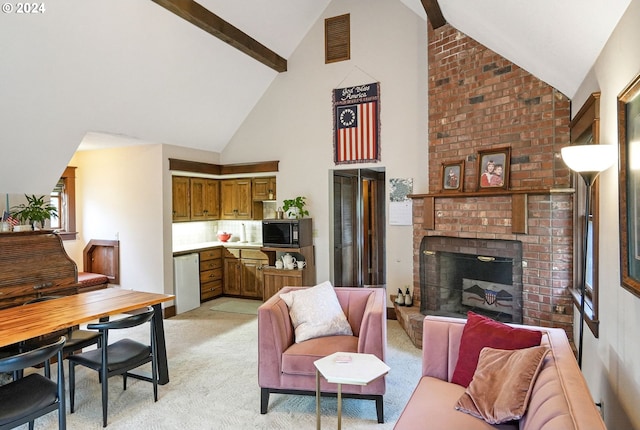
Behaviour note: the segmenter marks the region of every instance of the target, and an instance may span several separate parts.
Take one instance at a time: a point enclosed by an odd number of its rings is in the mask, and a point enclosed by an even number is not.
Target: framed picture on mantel
[[[508,189],[510,168],[510,158],[511,148],[508,147],[478,151],[478,190],[499,189]]]
[[[464,159],[459,161],[442,163],[441,176],[442,192],[460,192],[463,190],[464,172]]]

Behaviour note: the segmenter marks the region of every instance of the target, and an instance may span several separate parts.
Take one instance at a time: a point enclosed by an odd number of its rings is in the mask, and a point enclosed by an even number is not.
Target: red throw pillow
[[[451,382],[467,387],[473,378],[478,362],[480,352],[485,346],[496,349],[511,350],[527,348],[540,345],[542,332],[521,328],[515,328],[481,315],[468,311],[468,317],[461,339],[458,358]]]

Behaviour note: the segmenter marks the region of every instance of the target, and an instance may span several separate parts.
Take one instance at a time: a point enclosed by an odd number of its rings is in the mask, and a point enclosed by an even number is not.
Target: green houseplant
[[[44,227],[45,221],[53,217],[57,217],[58,213],[56,207],[49,202],[45,202],[45,196],[36,197],[35,195],[29,196],[25,194],[27,200],[27,204],[21,204],[11,208],[12,216],[19,220],[24,224],[31,224],[34,229],[36,228],[36,223],[40,223],[40,227]]]
[[[283,211],[288,214],[289,218],[304,218],[305,215],[309,216],[309,212],[304,208],[306,205],[306,197],[298,196],[293,199],[287,199],[283,200]]]

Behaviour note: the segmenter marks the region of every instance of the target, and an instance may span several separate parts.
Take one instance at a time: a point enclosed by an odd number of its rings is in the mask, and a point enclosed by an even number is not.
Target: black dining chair
[[[34,429],[34,419],[54,411],[58,410],[58,426],[60,430],[66,429],[66,424],[64,368],[62,364],[62,351],[65,344],[65,339],[63,335],[56,342],[16,355],[0,359],[0,373],[6,372],[11,373],[48,362],[56,353],[58,361],[57,382],[52,380],[37,373],[32,373],[24,377],[20,377],[5,385],[0,386],[0,430],[10,429],[28,422],[30,430]]]
[[[75,327],[71,327],[64,330],[37,338],[33,338],[22,342],[18,345],[21,353],[41,346],[50,342],[53,337],[57,337],[63,335],[67,338],[63,351],[63,357],[72,355],[76,352],[93,345],[100,346],[102,336],[98,331],[92,330],[85,330]],[[32,299],[24,303],[24,305],[61,298],[60,296],[44,296]],[[45,376],[49,377],[49,366],[45,366]]]
[[[127,376],[148,380],[153,383],[154,401],[157,401],[157,353],[155,328],[153,321],[154,312],[152,308],[147,308],[144,312],[111,321],[89,324],[86,328],[97,330],[102,334],[102,344],[100,348],[73,355],[69,357],[70,412],[74,414],[75,402],[75,365],[84,366],[99,372],[102,394],[103,427],[107,427],[108,391],[108,379],[112,376],[123,375],[123,389],[126,390]],[[148,345],[127,338],[108,344],[109,330],[124,329],[139,326],[150,321],[150,344]],[[152,374],[150,379],[129,373],[131,370],[151,362]]]

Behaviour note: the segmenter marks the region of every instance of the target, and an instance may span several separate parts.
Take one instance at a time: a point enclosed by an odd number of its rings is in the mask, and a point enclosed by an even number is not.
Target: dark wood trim
[[[591,188],[591,214],[585,214],[586,185],[578,173],[571,172],[572,178],[576,191],[573,201],[573,223],[574,227],[573,238],[574,242],[573,263],[573,284],[570,290],[579,313],[581,304],[580,287],[584,281],[585,274],[580,269],[583,263],[583,246],[585,234],[585,218],[592,223],[592,252],[591,256],[592,266],[592,284],[586,288],[584,320],[595,337],[599,337],[599,203],[599,178],[595,181]],[[599,128],[600,116],[600,92],[594,92],[587,99],[570,123],[570,141],[574,144],[600,144]]]
[[[640,282],[635,278],[630,276],[629,267],[629,253],[628,230],[629,225],[628,214],[628,204],[633,205],[638,196],[629,196],[627,192],[627,183],[629,174],[628,169],[629,159],[627,137],[627,122],[626,105],[636,97],[640,95],[640,74],[638,74],[628,86],[617,97],[618,113],[619,171],[618,173],[619,188],[620,240],[620,255],[621,283],[624,288],[638,297],[640,297]]]
[[[439,28],[443,26],[447,23],[442,13],[441,9],[439,5],[438,0],[420,0],[425,10],[428,19],[431,24],[433,29]]]
[[[513,194],[512,197],[512,234],[527,234],[528,230],[527,228],[528,214],[527,206],[528,202],[528,194]]]
[[[163,309],[163,314],[165,319],[172,318],[170,317],[175,317],[177,314],[176,310],[175,305],[171,305],[164,308]]]
[[[238,164],[221,165],[221,174],[226,175],[230,174],[251,173],[278,172],[279,161],[267,161],[265,162]]]
[[[221,174],[221,165],[185,160],[175,159],[169,158],[169,170],[208,174],[217,175]]]
[[[223,165],[176,159],[169,158],[169,170],[196,173],[216,175],[243,174],[248,174],[270,172],[278,172],[279,166],[279,161],[270,161],[250,163]]]
[[[287,60],[279,56],[279,55],[231,24],[227,22],[195,1],[191,0],[151,0],[198,27],[253,58],[278,72],[283,72],[287,71]]]
[[[67,166],[64,171],[61,177],[64,181],[65,185],[66,203],[67,207],[66,212],[66,223],[65,228],[64,235],[61,234],[64,239],[70,240],[75,240],[77,236],[76,229],[76,186],[75,182],[76,176],[76,167],[71,166]]]
[[[423,206],[424,204],[423,213],[423,228],[430,230],[435,230],[435,197],[431,196],[428,196],[423,199]]]

